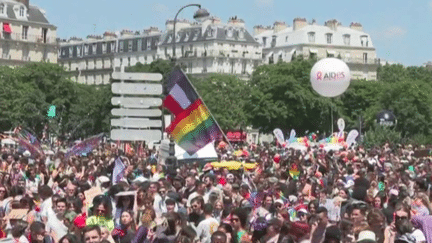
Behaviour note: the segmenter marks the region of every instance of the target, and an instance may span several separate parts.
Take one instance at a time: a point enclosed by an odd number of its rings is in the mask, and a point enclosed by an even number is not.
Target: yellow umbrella
[[[222,167],[227,168],[230,170],[238,170],[243,166],[245,169],[250,170],[254,169],[257,165],[256,163],[244,163],[237,161],[226,161],[222,162],[214,162],[210,164],[215,168],[220,168]]]

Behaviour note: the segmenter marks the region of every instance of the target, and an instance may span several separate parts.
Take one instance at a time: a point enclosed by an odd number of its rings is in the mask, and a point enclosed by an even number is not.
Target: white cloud
[[[389,39],[396,38],[404,36],[407,32],[407,30],[402,27],[396,26],[391,26],[374,34],[374,38],[379,39]]]

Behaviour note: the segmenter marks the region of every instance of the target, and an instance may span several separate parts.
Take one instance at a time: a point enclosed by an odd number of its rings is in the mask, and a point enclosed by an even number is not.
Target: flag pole
[[[201,100],[204,105],[207,109],[214,120],[217,126],[222,133],[222,134],[224,138],[227,142],[230,147],[232,152],[234,151],[234,149],[232,145],[228,139],[215,118],[208,107],[205,103],[204,101],[192,83],[187,76],[180,67],[177,67],[187,79],[193,89],[198,96]]]

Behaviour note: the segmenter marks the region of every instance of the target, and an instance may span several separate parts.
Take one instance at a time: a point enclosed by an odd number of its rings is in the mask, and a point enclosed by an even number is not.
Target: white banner
[[[359,134],[357,130],[353,129],[355,130],[351,130],[348,135],[346,141],[346,142],[349,148],[352,144],[356,143],[355,142],[356,137],[357,138]]]
[[[281,144],[285,143],[284,142],[284,136],[282,131],[280,131],[282,130],[278,128],[273,131],[273,132],[276,137],[277,141]]]
[[[345,125],[345,120],[344,122],[343,118],[340,118],[337,122],[339,130],[340,131],[344,131]]]
[[[295,138],[296,134],[295,130],[293,128],[290,133],[290,139],[291,139]]]

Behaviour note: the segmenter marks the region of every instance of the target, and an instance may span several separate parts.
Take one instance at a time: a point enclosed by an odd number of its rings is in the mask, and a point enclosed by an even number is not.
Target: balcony
[[[363,64],[376,65],[380,64],[380,59],[376,58],[362,59],[364,58],[342,58],[343,61],[349,64]]]
[[[56,44],[56,38],[47,37],[45,38],[41,35],[33,35],[27,34],[29,35],[24,35],[21,33],[13,33],[9,34],[4,32],[1,32],[1,36],[0,39],[3,40],[19,41],[32,43],[49,44]]]

